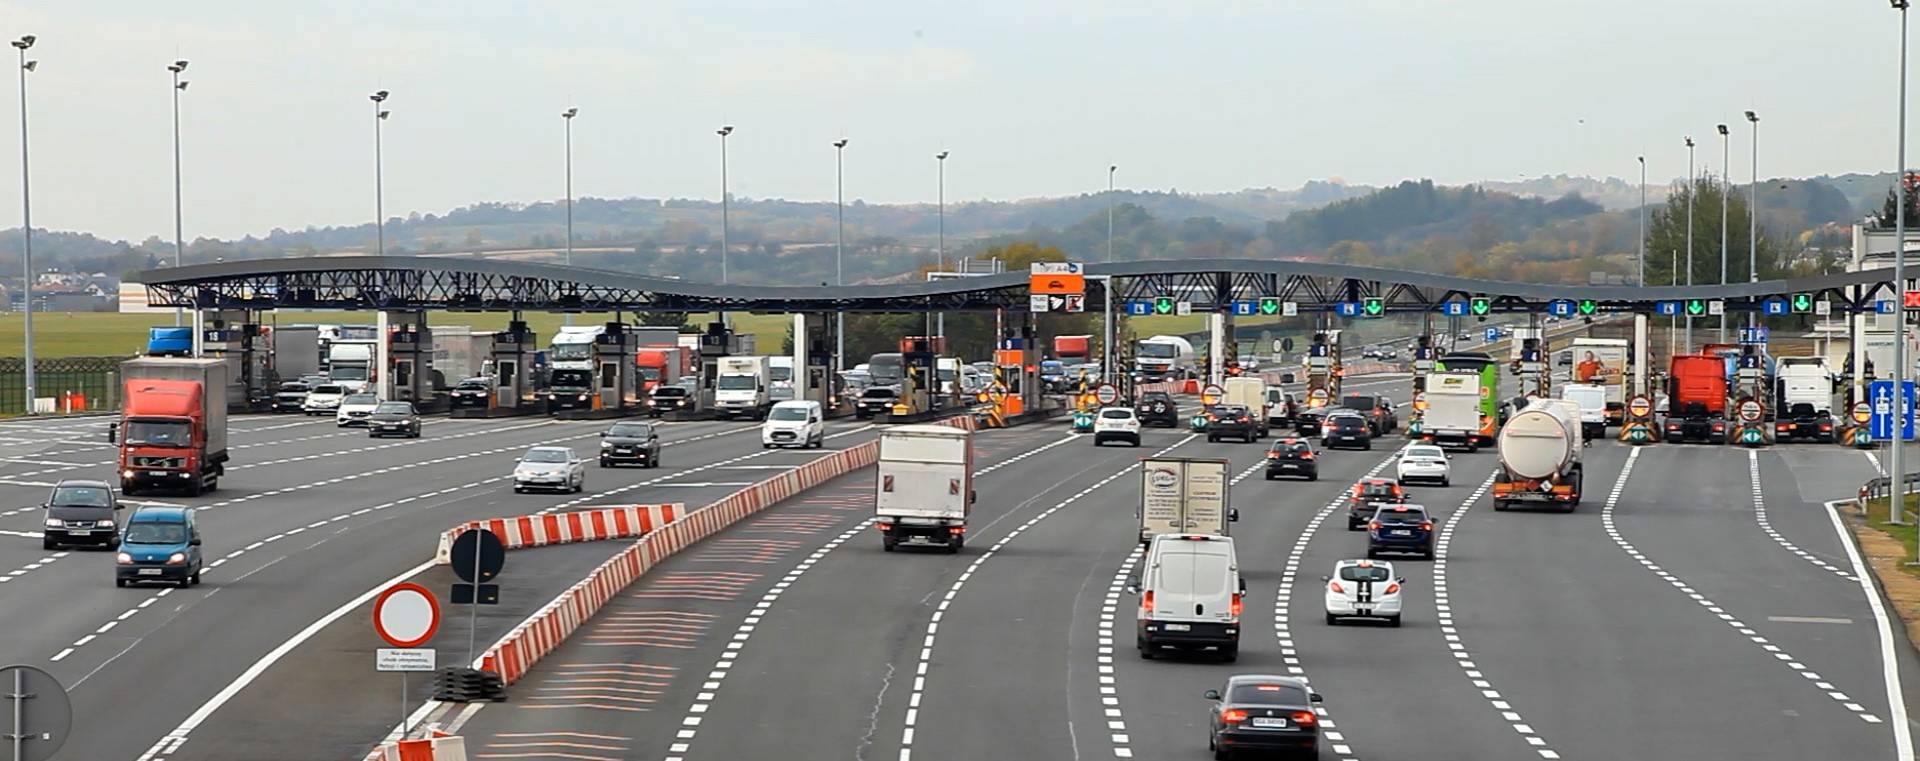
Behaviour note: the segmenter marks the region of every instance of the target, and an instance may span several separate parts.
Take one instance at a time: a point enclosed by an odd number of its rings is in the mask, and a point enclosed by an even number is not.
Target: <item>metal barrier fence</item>
[[[36,359],[36,394],[42,398],[53,398],[55,412],[66,412],[70,397],[76,403],[72,412],[118,409],[120,395],[118,368],[124,357],[58,357]],[[25,360],[18,357],[0,357],[0,415],[19,415],[28,411],[25,396]]]

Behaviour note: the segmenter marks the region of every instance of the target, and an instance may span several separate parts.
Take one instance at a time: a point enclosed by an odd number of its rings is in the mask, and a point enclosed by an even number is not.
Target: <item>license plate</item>
[[[137,571],[138,575],[147,576],[158,576],[162,574],[163,569],[157,568],[142,568]]]
[[[1287,719],[1276,717],[1253,717],[1251,720],[1251,726],[1261,728],[1285,728],[1287,725]]]
[[[1191,626],[1187,624],[1170,623],[1162,625],[1165,631],[1174,632],[1183,632],[1191,630]]]
[[[1411,530],[1395,530],[1391,533],[1396,536],[1411,536]]]
[[[91,530],[69,530],[68,532],[69,536],[79,537],[82,536],[88,536],[92,533]]]

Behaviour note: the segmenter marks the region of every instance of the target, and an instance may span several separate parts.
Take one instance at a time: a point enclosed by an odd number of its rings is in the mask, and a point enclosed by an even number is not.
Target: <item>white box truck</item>
[[[1619,424],[1624,418],[1628,357],[1631,344],[1624,339],[1578,337],[1571,342],[1572,360],[1571,382],[1576,383],[1600,385],[1605,391],[1605,420],[1611,424]]]
[[[1224,459],[1209,459],[1154,457],[1141,460],[1141,492],[1136,514],[1139,524],[1139,542],[1145,544],[1162,534],[1197,534],[1229,536],[1231,522],[1238,519],[1230,504],[1229,462]]]
[[[1777,406],[1776,440],[1809,439],[1832,443],[1836,437],[1833,415],[1834,375],[1823,357],[1782,357],[1777,361],[1775,398]]]
[[[716,379],[714,397],[714,410],[723,418],[751,417],[762,420],[771,405],[771,384],[769,359],[763,356],[730,356],[719,358],[716,364]]]
[[[875,525],[883,537],[883,550],[891,552],[900,544],[940,546],[955,554],[964,546],[966,526],[974,496],[972,433],[964,429],[938,425],[902,425],[887,428],[880,433],[875,498]]]
[[[1481,375],[1476,372],[1444,372],[1427,375],[1423,393],[1427,407],[1421,418],[1422,436],[1440,446],[1464,446],[1469,452],[1477,450],[1476,438],[1481,428]]]
[[[1239,376],[1226,378],[1224,385],[1226,404],[1244,406],[1248,408],[1256,430],[1256,438],[1265,438],[1270,434],[1269,404],[1267,392],[1268,386],[1263,379],[1256,377]]]

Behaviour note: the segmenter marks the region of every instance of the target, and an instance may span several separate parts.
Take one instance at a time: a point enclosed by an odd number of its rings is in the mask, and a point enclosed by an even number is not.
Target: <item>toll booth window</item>
[[[408,387],[412,385],[412,362],[403,360],[397,363],[395,369],[395,382],[398,387]]]
[[[617,383],[617,367],[615,363],[607,362],[601,364],[600,381],[599,386],[603,389],[608,389],[615,388]]]
[[[498,385],[503,386],[512,386],[516,381],[516,375],[518,366],[518,362],[508,361],[502,361],[498,363]]]

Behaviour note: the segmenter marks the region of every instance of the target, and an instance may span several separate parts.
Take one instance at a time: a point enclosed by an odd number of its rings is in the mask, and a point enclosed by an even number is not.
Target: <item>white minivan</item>
[[[1225,662],[1236,661],[1245,584],[1238,572],[1233,540],[1229,537],[1203,534],[1163,534],[1155,537],[1148,547],[1144,575],[1131,586],[1141,599],[1137,614],[1136,645],[1143,660],[1155,658],[1163,647],[1200,650],[1214,648]]]
[[[794,446],[805,448],[820,448],[824,441],[824,416],[820,402],[808,400],[792,400],[775,403],[762,426],[762,438],[763,448]]]

